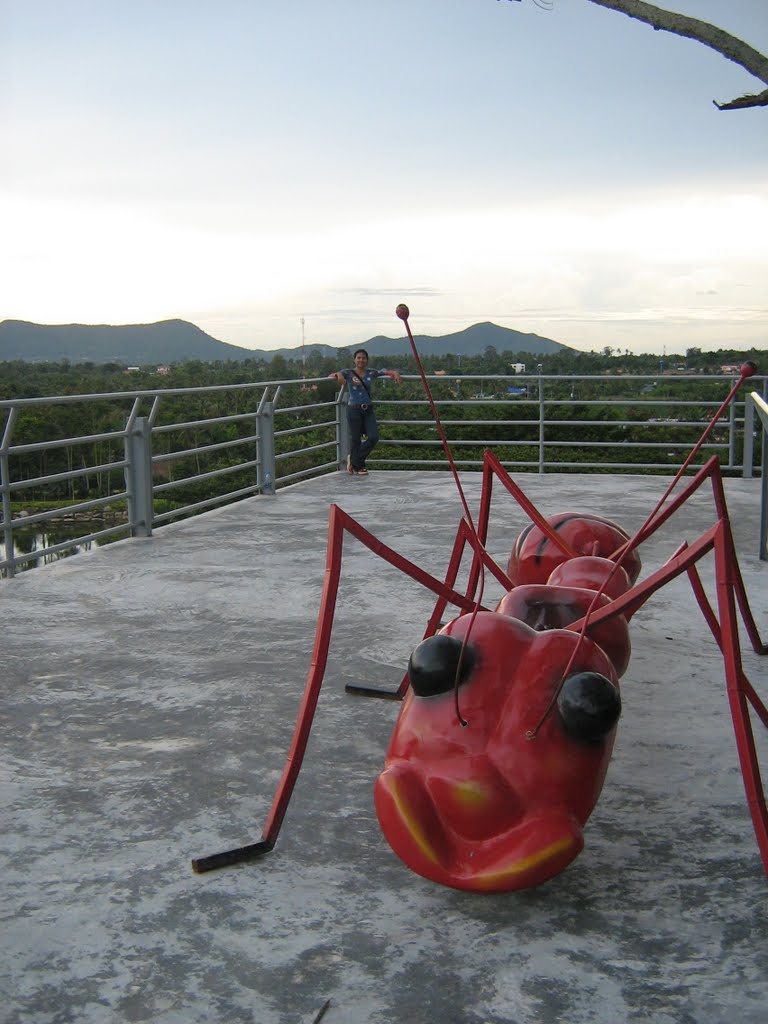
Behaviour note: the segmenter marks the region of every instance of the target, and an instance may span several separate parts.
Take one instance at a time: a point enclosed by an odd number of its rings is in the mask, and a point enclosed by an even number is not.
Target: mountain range
[[[357,345],[334,346],[317,344],[272,350],[249,349],[219,341],[188,321],[173,319],[155,323],[135,325],[46,325],[16,320],[0,321],[0,361],[21,360],[35,362],[68,360],[72,363],[90,362],[99,364],[113,362],[136,366],[166,364],[191,360],[211,361],[242,360],[253,358],[268,361],[278,355],[290,360],[299,360],[314,353],[330,357],[337,357],[342,350],[364,347],[373,359],[389,359],[410,353],[409,338],[374,337]],[[569,349],[564,345],[532,333],[524,333],[488,322],[476,324],[458,332],[438,337],[422,335],[414,337],[419,351],[424,356],[438,354],[473,355],[482,354],[490,345],[499,352],[549,354]]]

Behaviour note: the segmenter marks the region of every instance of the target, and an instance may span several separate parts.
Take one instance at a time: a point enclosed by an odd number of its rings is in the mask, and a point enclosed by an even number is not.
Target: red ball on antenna
[[[753,375],[757,373],[757,365],[753,361],[749,360],[742,364],[741,369],[741,376],[745,378]]]
[[[396,307],[396,314],[400,319],[404,321],[408,319],[410,312],[408,306],[402,303]]]

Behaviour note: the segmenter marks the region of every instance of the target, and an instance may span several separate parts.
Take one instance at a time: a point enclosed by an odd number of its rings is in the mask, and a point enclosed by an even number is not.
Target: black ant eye
[[[466,647],[462,653],[462,641],[454,637],[440,634],[423,640],[413,651],[408,662],[408,674],[411,686],[416,696],[421,697],[433,696],[451,691],[456,684],[457,672],[459,684],[466,681],[475,663],[475,657],[470,647]]]
[[[621,713],[621,700],[618,688],[605,677],[595,672],[581,672],[568,677],[558,696],[557,705],[567,733],[574,739],[590,744],[597,744],[609,733],[616,723]]]

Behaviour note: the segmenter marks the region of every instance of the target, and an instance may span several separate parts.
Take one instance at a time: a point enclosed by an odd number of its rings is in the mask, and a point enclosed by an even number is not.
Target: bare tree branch
[[[717,101],[713,101],[715,105],[721,110],[729,110],[747,107],[768,106],[768,88],[764,91],[756,95],[746,95],[735,99],[727,103],[721,104],[717,103]]]
[[[766,85],[768,85],[768,58],[740,39],[702,20],[662,9],[642,0],[587,0],[599,6],[617,11],[651,26],[656,30],[665,31],[700,42],[743,68]],[[768,91],[752,95],[746,95],[723,104],[713,101],[720,111],[749,107],[768,106]]]

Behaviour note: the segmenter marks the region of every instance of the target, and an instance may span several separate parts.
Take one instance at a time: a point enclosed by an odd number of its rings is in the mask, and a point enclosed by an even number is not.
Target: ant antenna
[[[458,698],[459,678],[465,651],[474,622],[481,605],[485,582],[485,568],[481,554],[484,550],[476,529],[446,436],[430,389],[408,320],[410,313],[408,306],[401,302],[396,308],[396,315],[404,322],[416,364],[449,465],[451,469],[464,510],[465,517],[469,525],[473,548],[479,564],[480,580],[477,602],[471,616],[469,625],[465,633],[458,661],[454,687],[454,697],[457,717],[462,727],[466,727],[469,723],[461,715]]]
[[[472,530],[473,536],[477,539],[477,533],[450,449],[423,367],[408,320],[410,313],[408,306],[401,303],[396,307],[396,315],[404,322],[416,364],[443,446],[446,455],[457,487],[467,520]]]

